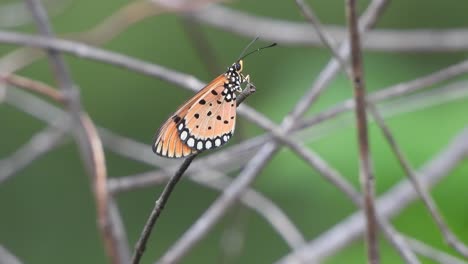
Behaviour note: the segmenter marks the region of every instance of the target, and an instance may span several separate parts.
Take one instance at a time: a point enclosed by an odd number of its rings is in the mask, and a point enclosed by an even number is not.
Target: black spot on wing
[[[181,119],[181,117],[177,115],[173,116],[172,118],[175,123],[179,123]]]

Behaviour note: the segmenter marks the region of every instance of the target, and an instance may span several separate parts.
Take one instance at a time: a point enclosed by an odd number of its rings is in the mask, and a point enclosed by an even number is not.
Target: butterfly
[[[241,84],[250,82],[249,74],[245,76],[242,74],[243,66],[243,58],[255,52],[265,48],[276,46],[276,42],[271,45],[257,49],[241,57],[228,68],[227,71],[217,77],[208,84],[180,107],[162,126],[155,135],[152,147],[154,153],[161,156],[169,158],[179,158],[184,157],[207,150],[219,147],[227,143],[232,136],[234,132],[236,120],[236,92],[242,92]],[[244,53],[247,49],[256,39],[244,49]]]

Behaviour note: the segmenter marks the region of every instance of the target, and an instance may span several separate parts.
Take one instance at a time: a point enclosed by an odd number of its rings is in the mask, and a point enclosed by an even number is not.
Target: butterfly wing
[[[221,146],[225,144],[231,137],[235,127],[236,113],[236,96],[234,92],[227,88],[228,82],[224,74],[219,76],[210,83],[184,104],[165,122],[156,135],[153,145],[153,151],[158,155],[171,158],[178,158],[187,156],[197,152]]]

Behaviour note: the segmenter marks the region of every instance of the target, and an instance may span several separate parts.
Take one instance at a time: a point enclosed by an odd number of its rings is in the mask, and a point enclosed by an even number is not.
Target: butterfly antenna
[[[245,53],[251,45],[259,39],[259,36],[258,36],[254,38],[243,50],[238,60],[242,59]]]
[[[259,48],[248,53],[239,58],[239,60],[241,60],[250,55],[263,49],[264,49],[276,46],[277,44],[278,43],[273,43],[269,45],[264,47]]]

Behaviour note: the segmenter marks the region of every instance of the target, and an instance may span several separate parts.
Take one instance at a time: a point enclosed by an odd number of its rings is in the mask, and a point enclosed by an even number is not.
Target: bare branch
[[[365,82],[360,42],[360,38],[358,30],[357,21],[356,0],[346,0],[346,9],[351,47],[351,55],[355,104],[357,129],[359,148],[359,165],[361,187],[364,197],[364,210],[366,217],[366,237],[368,257],[368,263],[375,264],[380,263],[380,258],[378,242],[378,229],[374,203],[375,187],[369,143],[368,138],[366,108],[366,98]]]
[[[288,263],[297,259],[319,261],[341,249],[362,235],[365,230],[366,223],[363,212],[361,211],[353,214],[334,226],[299,250],[292,252],[276,263]],[[456,165],[468,155],[468,128],[464,128],[452,141],[449,145],[434,158],[426,163],[417,173],[420,177],[420,183],[428,187],[435,185],[438,181],[447,176]],[[378,215],[385,219],[389,219],[398,214],[412,202],[419,197],[409,180],[404,180],[397,184],[378,199],[376,205]]]
[[[0,73],[0,82],[6,83],[38,93],[46,96],[58,102],[63,104],[65,103],[65,99],[62,93],[57,90],[52,88],[46,84],[41,82],[22,77],[17,75],[11,74],[6,74]]]
[[[123,55],[76,42],[65,40],[56,39],[48,37],[33,36],[19,33],[0,31],[0,42],[5,43],[27,45],[27,46],[51,49],[69,53],[82,58],[86,58],[109,63],[113,65],[136,71],[151,76],[159,78],[182,87],[197,91],[199,88],[204,86],[204,83],[191,76],[173,71],[158,65],[146,62]]]
[[[309,23],[290,21],[258,16],[236,10],[219,5],[214,4],[192,13],[193,17],[202,22],[211,26],[239,35],[251,38],[258,36],[265,41],[276,42],[282,45],[311,46],[322,46],[323,44],[316,32],[311,31]],[[464,51],[468,49],[468,30],[462,28],[457,29],[418,29],[414,30],[408,29],[404,30],[398,29],[377,29],[370,32],[365,38],[363,44],[363,48],[367,50],[390,52],[449,52]],[[347,33],[347,28],[330,25],[325,25],[324,30],[330,34],[332,38],[340,42],[346,39]]]

